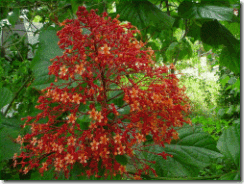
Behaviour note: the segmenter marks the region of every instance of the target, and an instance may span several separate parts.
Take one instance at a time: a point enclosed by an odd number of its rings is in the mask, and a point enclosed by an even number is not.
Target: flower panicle
[[[80,174],[101,177],[98,170],[104,170],[104,177],[129,174],[126,166],[117,158],[127,158],[133,160],[136,155],[135,151],[137,147],[142,147],[152,140],[154,144],[162,145],[170,143],[172,139],[179,139],[174,127],[181,127],[184,122],[191,123],[183,117],[189,112],[189,105],[183,89],[178,87],[177,77],[169,72],[169,68],[165,66],[154,67],[154,52],[141,41],[135,40],[135,34],[140,34],[140,31],[129,23],[121,24],[117,17],[112,20],[105,12],[101,16],[97,15],[95,10],[87,11],[85,7],[79,7],[77,13],[77,19],[64,21],[60,24],[63,28],[57,32],[59,39],[58,45],[64,51],[62,55],[51,59],[52,63],[49,67],[49,75],[54,75],[57,79],[50,86],[42,90],[42,94],[38,100],[39,105],[35,107],[41,111],[37,116],[22,118],[26,121],[25,126],[31,126],[31,132],[16,139],[22,149],[21,153],[14,155],[14,166],[26,175],[32,168],[38,168],[41,175],[54,167],[55,173],[64,172],[67,178],[75,164],[84,169]],[[149,166],[143,161],[145,168],[131,178],[141,179],[141,174],[149,172]],[[156,154],[165,158],[172,155],[162,152]],[[62,79],[62,83],[57,82]]]

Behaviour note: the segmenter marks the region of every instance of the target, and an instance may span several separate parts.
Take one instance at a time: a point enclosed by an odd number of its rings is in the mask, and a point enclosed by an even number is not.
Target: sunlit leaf
[[[214,19],[226,21],[231,21],[233,17],[233,9],[228,7],[219,6],[209,5],[202,3],[197,3],[188,1],[184,1],[179,5],[178,10],[178,15],[183,18],[196,19]]]

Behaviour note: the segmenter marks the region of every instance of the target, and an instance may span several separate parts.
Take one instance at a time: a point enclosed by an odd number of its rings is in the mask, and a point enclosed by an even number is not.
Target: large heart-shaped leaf
[[[149,148],[149,151],[159,153],[165,152],[169,154],[173,155],[173,157],[167,157],[167,160],[163,159],[161,156],[150,154],[146,152],[142,152],[139,156],[148,160],[156,161],[156,165],[152,166],[155,167],[156,171],[159,176],[166,177],[177,177],[196,176],[199,174],[199,170],[211,164],[213,160],[217,158],[223,156],[217,150],[215,141],[209,134],[202,131],[201,127],[197,126],[197,127],[186,126],[178,130],[180,139],[177,141],[171,143],[173,144],[166,144],[165,148],[158,146],[153,146]]]
[[[236,126],[229,127],[228,129],[224,130],[222,135],[220,137],[217,144],[217,147],[223,155],[233,163],[234,163],[237,169],[239,168],[240,162],[240,124],[238,128],[237,124]]]
[[[52,27],[49,27],[48,29],[41,31],[40,35],[39,36],[39,46],[35,56],[33,59],[32,64],[32,68],[35,78],[34,83],[33,81],[32,86],[39,90],[49,86],[51,82],[55,81],[54,80],[54,76],[49,76],[48,73],[48,68],[51,64],[50,59],[54,58],[54,57],[62,54],[62,50],[58,47],[58,38],[56,35],[57,29]]]
[[[148,1],[131,1],[127,2],[121,1],[116,8],[117,9],[116,13],[120,14],[120,20],[124,21],[128,21],[139,28],[139,29],[148,28],[153,28],[154,32],[156,29],[156,31],[161,32],[161,30],[171,28],[174,22],[174,18],[173,18],[169,16],[165,13],[160,10],[160,9],[150,2]]]
[[[231,21],[233,17],[233,9],[228,7],[218,6],[208,5],[204,3],[197,3],[188,1],[184,1],[179,5],[178,10],[178,15],[183,18],[196,19],[214,19],[226,21]]]

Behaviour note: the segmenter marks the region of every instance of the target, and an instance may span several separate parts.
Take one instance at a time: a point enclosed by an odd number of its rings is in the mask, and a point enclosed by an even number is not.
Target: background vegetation
[[[153,146],[148,149],[160,152],[164,151],[174,156],[165,160],[155,155],[136,153],[138,157],[158,162],[152,166],[157,170],[158,178],[153,177],[149,174],[144,176],[144,179],[181,180],[240,180],[240,2],[236,0],[215,1],[201,0],[184,1],[180,0],[147,0],[143,1],[121,0],[95,0],[91,1],[75,0],[1,0],[0,5],[0,16],[2,37],[1,41],[0,74],[0,112],[0,179],[5,180],[36,180],[51,179],[47,172],[42,178],[37,171],[30,172],[26,175],[19,174],[13,167],[13,154],[19,151],[19,146],[14,140],[20,134],[25,134],[28,130],[21,128],[22,123],[20,118],[37,114],[38,110],[34,108],[41,89],[46,87],[55,79],[48,75],[49,60],[61,53],[57,44],[58,40],[56,33],[60,28],[57,24],[68,18],[75,18],[78,6],[84,5],[89,9],[99,9],[98,14],[107,11],[112,18],[120,14],[119,21],[129,21],[141,30],[143,36],[137,36],[137,39],[146,42],[155,52],[158,65],[174,63],[177,70],[172,72],[176,73],[180,70],[197,68],[198,76],[186,74],[180,77],[181,85],[185,85],[187,92],[192,104],[192,112],[190,117],[193,123],[192,127],[185,126],[179,130],[179,140],[172,143],[164,148]],[[19,18],[22,14],[29,25],[36,23],[43,23],[43,27],[32,32],[39,35],[38,43],[32,45],[26,41],[27,33],[21,36],[14,30],[15,24],[21,22]],[[217,68],[216,80],[201,77],[204,72],[210,72]],[[207,57],[207,65],[202,69],[200,61],[201,57]],[[86,179],[86,177],[75,178],[76,169],[69,179]],[[130,173],[134,173],[133,167],[126,163]],[[29,51],[34,55],[33,59],[27,55]],[[9,36],[4,35],[4,30],[9,30]]]

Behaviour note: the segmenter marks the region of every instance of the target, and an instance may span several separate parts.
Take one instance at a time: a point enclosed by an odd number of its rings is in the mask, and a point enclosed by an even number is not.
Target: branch
[[[164,1],[160,1],[159,9],[160,8],[161,10],[162,6],[162,2]]]
[[[182,37],[183,38],[185,38],[189,31],[188,22],[187,18],[186,20],[185,18],[185,32]]]
[[[165,1],[165,2],[167,10],[167,13],[170,17],[170,12],[169,7],[168,0]]]
[[[7,113],[12,105],[14,101],[17,97],[20,92],[24,87],[30,79],[31,78],[30,75],[24,83],[15,94],[13,98],[7,108],[3,115],[6,117]]]

